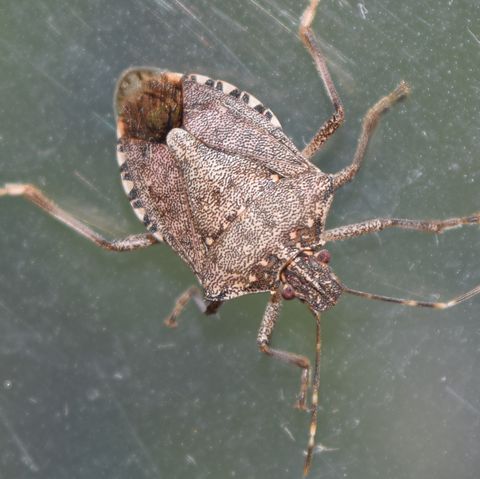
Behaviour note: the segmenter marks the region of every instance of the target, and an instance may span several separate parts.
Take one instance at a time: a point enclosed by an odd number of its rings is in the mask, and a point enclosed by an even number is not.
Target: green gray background
[[[124,255],[102,251],[20,199],[0,199],[0,478],[300,478],[309,417],[291,407],[298,389],[299,371],[260,355],[254,339],[267,299],[265,295],[247,296],[224,305],[219,318],[203,317],[193,305],[187,308],[176,331],[161,324],[179,294],[194,281],[192,274],[166,245]],[[192,1],[1,0],[0,7],[0,181],[34,182],[65,208],[111,238],[143,231],[123,192],[116,163],[112,95],[119,72],[132,65],[152,65],[180,72],[197,72],[226,80],[254,94],[274,111],[295,143],[301,148],[332,110],[311,60],[296,36],[298,20],[307,0]],[[443,217],[469,214],[480,209],[480,62],[480,7],[477,0],[426,1],[324,0],[314,25],[346,109],[347,121],[315,162],[326,171],[336,171],[351,160],[363,113],[403,78],[414,87],[411,97],[387,115],[371,144],[366,161],[355,182],[338,193],[328,223],[332,227],[378,216]],[[315,455],[311,478],[475,479],[480,469],[480,297],[445,312],[419,310],[347,297],[323,318],[323,352],[318,441],[331,450]],[[333,268],[348,286],[373,292],[420,299],[447,299],[480,283],[479,228],[471,226],[438,237],[394,230],[330,246]],[[276,347],[313,355],[314,322],[304,305],[289,302],[273,339]]]

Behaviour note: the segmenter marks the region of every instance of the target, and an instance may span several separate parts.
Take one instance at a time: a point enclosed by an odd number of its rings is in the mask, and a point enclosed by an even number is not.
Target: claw
[[[174,317],[170,316],[164,320],[164,324],[168,327],[172,329],[173,329],[177,328],[178,324],[178,323]]]

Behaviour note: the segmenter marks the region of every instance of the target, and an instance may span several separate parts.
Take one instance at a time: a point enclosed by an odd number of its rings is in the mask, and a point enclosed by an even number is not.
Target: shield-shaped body
[[[118,155],[124,187],[137,215],[157,238],[165,241],[187,262],[198,278],[209,300],[223,300],[250,293],[274,290],[278,287],[279,270],[291,259],[312,245],[321,246],[320,237],[333,196],[332,180],[303,157],[283,132],[277,118],[254,97],[223,81],[215,81],[200,75],[183,75],[148,69],[134,69],[126,72],[119,81],[116,95],[118,144]]]

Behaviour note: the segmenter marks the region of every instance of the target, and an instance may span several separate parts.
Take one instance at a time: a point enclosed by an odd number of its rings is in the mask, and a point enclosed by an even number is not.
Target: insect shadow
[[[267,292],[271,294],[257,336],[259,351],[301,368],[301,379],[297,408],[312,411],[304,473],[308,473],[315,447],[319,386],[319,370],[321,343],[320,314],[335,305],[343,293],[410,306],[446,309],[480,293],[480,285],[446,302],[431,302],[396,298],[354,290],[344,285],[329,267],[330,255],[325,245],[393,227],[438,234],[448,229],[464,225],[479,224],[480,214],[442,220],[419,220],[392,218],[378,218],[331,229],[324,227],[336,191],[355,177],[362,163],[369,140],[383,113],[409,93],[409,86],[403,82],[372,106],[365,115],[352,164],[333,174],[323,172],[309,161],[344,122],[344,109],[311,28],[319,0],[311,0],[300,20],[299,36],[312,58],[332,103],[334,113],[321,126],[306,147],[301,151],[286,137],[276,116],[254,96],[226,82],[197,74],[180,74],[152,68],[136,68],[125,71],[118,82],[115,98],[118,143],[117,154],[123,186],[135,213],[148,231],[116,240],[108,240],[58,206],[32,184],[10,183],[0,188],[0,196],[22,196],[100,247],[112,251],[130,251],[162,242],[167,242],[191,268],[203,288],[203,300],[199,288],[193,286],[180,296],[165,323],[171,327],[177,326],[177,318],[189,300],[195,298],[206,314],[214,313],[224,301],[250,293]],[[283,301],[295,298],[308,305],[316,321],[316,347],[312,381],[310,362],[306,356],[271,348],[271,338]],[[311,387],[311,401],[307,406],[308,387]]]

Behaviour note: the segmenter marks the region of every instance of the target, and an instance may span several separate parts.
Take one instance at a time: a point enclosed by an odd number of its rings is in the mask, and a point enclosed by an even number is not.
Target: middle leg
[[[456,218],[451,218],[444,220],[418,220],[387,218],[379,218],[327,230],[322,234],[322,240],[329,242],[338,241],[360,236],[366,234],[381,231],[388,228],[395,227],[402,229],[414,230],[439,234],[446,230],[458,227],[463,225],[480,224],[480,212],[469,216]]]

